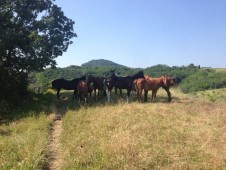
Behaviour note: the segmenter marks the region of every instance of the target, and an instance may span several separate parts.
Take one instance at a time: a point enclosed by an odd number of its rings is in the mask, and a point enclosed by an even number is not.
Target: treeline
[[[202,90],[221,88],[226,87],[226,70],[219,72],[214,69],[204,69],[199,66],[195,66],[194,64],[191,64],[187,66],[176,66],[170,67],[166,65],[158,65],[150,67],[143,69],[145,75],[150,75],[154,77],[158,77],[164,75],[176,77],[178,85],[184,93],[195,92]],[[53,69],[49,68],[45,69],[43,72],[35,73],[31,73],[29,76],[29,89],[37,93],[40,93],[51,87],[51,81],[55,79],[60,78],[71,79],[80,77],[85,75],[90,74],[94,76],[103,76],[105,77],[110,75],[110,70],[114,70],[121,76],[125,76],[134,74],[142,69],[139,68],[117,67],[88,67],[70,66],[65,68],[57,68]]]

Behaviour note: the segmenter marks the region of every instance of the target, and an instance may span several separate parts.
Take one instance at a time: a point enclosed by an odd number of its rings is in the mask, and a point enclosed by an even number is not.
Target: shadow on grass
[[[60,95],[61,99],[57,99],[56,93],[55,92],[53,93],[49,92],[42,94],[35,94],[31,95],[27,98],[24,100],[20,101],[20,102],[17,107],[13,108],[12,109],[9,113],[1,114],[0,117],[0,125],[3,124],[9,124],[10,122],[19,120],[29,116],[39,116],[40,113],[44,113],[48,115],[52,113],[56,113],[54,114],[59,115],[62,117],[65,115],[68,110],[78,110],[82,107],[104,106],[107,105],[116,105],[120,103],[124,103],[127,104],[127,102],[126,91],[123,91],[123,98],[121,99],[120,95],[113,92],[111,95],[111,99],[109,103],[107,101],[107,97],[103,97],[103,95],[100,99],[96,100],[93,96],[88,98],[88,103],[86,104],[80,104],[77,99],[72,99],[73,91],[62,91]],[[166,99],[168,99],[167,94],[165,95],[158,95],[157,98],[157,102],[166,103],[171,103]],[[137,99],[136,93],[132,92],[134,93],[131,93],[129,103],[138,102]],[[181,99],[177,97],[173,96],[172,97],[172,102],[180,102]],[[145,103],[152,103],[150,93],[148,96],[148,101]],[[6,134],[3,132],[1,132],[2,135]],[[143,100],[143,96],[142,94],[142,98]]]
[[[24,118],[31,116],[38,116],[43,113],[47,115],[54,113],[64,115],[67,111],[68,107],[70,107],[71,103],[70,99],[69,98],[70,92],[66,93],[65,92],[65,97],[61,100],[57,100],[56,94],[50,93],[46,92],[48,93],[36,94],[31,94],[20,101],[17,105],[13,107],[6,113],[1,113],[0,116],[0,125],[3,124],[7,125],[14,121],[17,121]],[[74,107],[74,109],[78,108],[79,107]],[[5,132],[1,132],[2,135]]]

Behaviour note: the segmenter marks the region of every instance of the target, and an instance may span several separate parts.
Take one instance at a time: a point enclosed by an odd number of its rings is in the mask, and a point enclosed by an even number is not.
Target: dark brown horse
[[[111,76],[105,79],[105,84],[108,90],[108,92],[112,92],[111,91],[113,88],[114,87],[118,89],[119,89],[121,98],[122,98],[122,89],[126,89],[127,91],[127,102],[129,99],[131,90],[133,89],[133,81],[136,79],[140,78],[144,78],[144,74],[143,71],[140,71],[135,74],[131,76],[121,77],[115,75],[111,75]]]
[[[93,84],[94,96],[95,100],[96,98],[96,92],[98,89],[97,96],[98,94],[98,98],[99,100],[100,96],[106,96],[106,91],[104,83],[104,77],[100,77],[90,76],[90,80],[91,80]]]
[[[53,88],[57,90],[57,96],[59,100],[60,98],[59,94],[61,90],[61,89],[70,90],[74,90],[73,96],[73,100],[76,96],[77,98],[77,86],[79,82],[79,81],[84,80],[84,81],[90,78],[87,76],[83,76],[83,77],[72,79],[74,80],[66,80],[62,78],[61,79],[57,79],[53,81],[52,82],[52,88]]]
[[[171,94],[169,90],[170,86],[175,85],[176,83],[176,79],[171,77],[166,76],[162,76],[158,78],[154,78],[150,76],[145,76],[145,78],[141,78],[136,81],[137,98],[140,103],[141,101],[141,96],[143,89],[144,91],[144,100],[146,103],[147,99],[148,91],[151,90],[152,90],[152,94],[151,101],[156,101],[156,95],[159,88],[161,87],[165,89],[167,93],[168,97],[168,101],[171,101]]]

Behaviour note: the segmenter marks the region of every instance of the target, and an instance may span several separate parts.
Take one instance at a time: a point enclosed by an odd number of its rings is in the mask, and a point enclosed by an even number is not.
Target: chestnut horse
[[[154,78],[150,76],[145,76],[145,78],[141,78],[139,79],[135,82],[137,93],[137,98],[140,103],[141,101],[141,96],[143,89],[144,91],[144,100],[146,103],[147,99],[147,95],[149,90],[152,90],[152,94],[151,101],[156,101],[156,95],[159,88],[161,87],[165,89],[167,93],[168,97],[168,101],[171,101],[171,94],[169,90],[170,86],[177,84],[176,83],[176,79],[171,77],[166,76],[162,76],[158,78]]]
[[[87,85],[86,81],[82,80],[81,82],[80,80],[77,86],[77,89],[79,102],[80,104],[83,100],[85,104],[87,103],[88,91],[88,83]]]
[[[130,93],[133,88],[133,81],[136,79],[140,78],[144,78],[144,74],[143,71],[140,71],[135,74],[131,76],[121,77],[115,75],[111,75],[111,76],[105,79],[105,84],[108,90],[108,92],[111,92],[112,88],[114,87],[119,89],[121,98],[122,98],[122,89],[127,89],[127,102],[128,102],[130,95]],[[110,96],[109,99],[110,101]]]

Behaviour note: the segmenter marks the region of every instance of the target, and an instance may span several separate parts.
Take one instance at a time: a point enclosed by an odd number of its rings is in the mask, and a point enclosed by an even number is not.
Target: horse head
[[[166,86],[167,87],[176,85],[176,78],[172,77],[170,77],[165,75],[163,76],[163,80],[164,86]]]
[[[86,75],[85,78],[86,84],[89,85],[92,83],[93,83],[93,77],[89,74],[90,75]]]
[[[110,76],[104,79],[103,83],[105,88],[109,89],[107,90],[110,91],[111,91],[114,86],[115,81],[116,77],[117,76],[113,75],[111,76]]]
[[[171,86],[173,86],[177,84],[176,78],[174,77],[169,77],[170,85]]]

